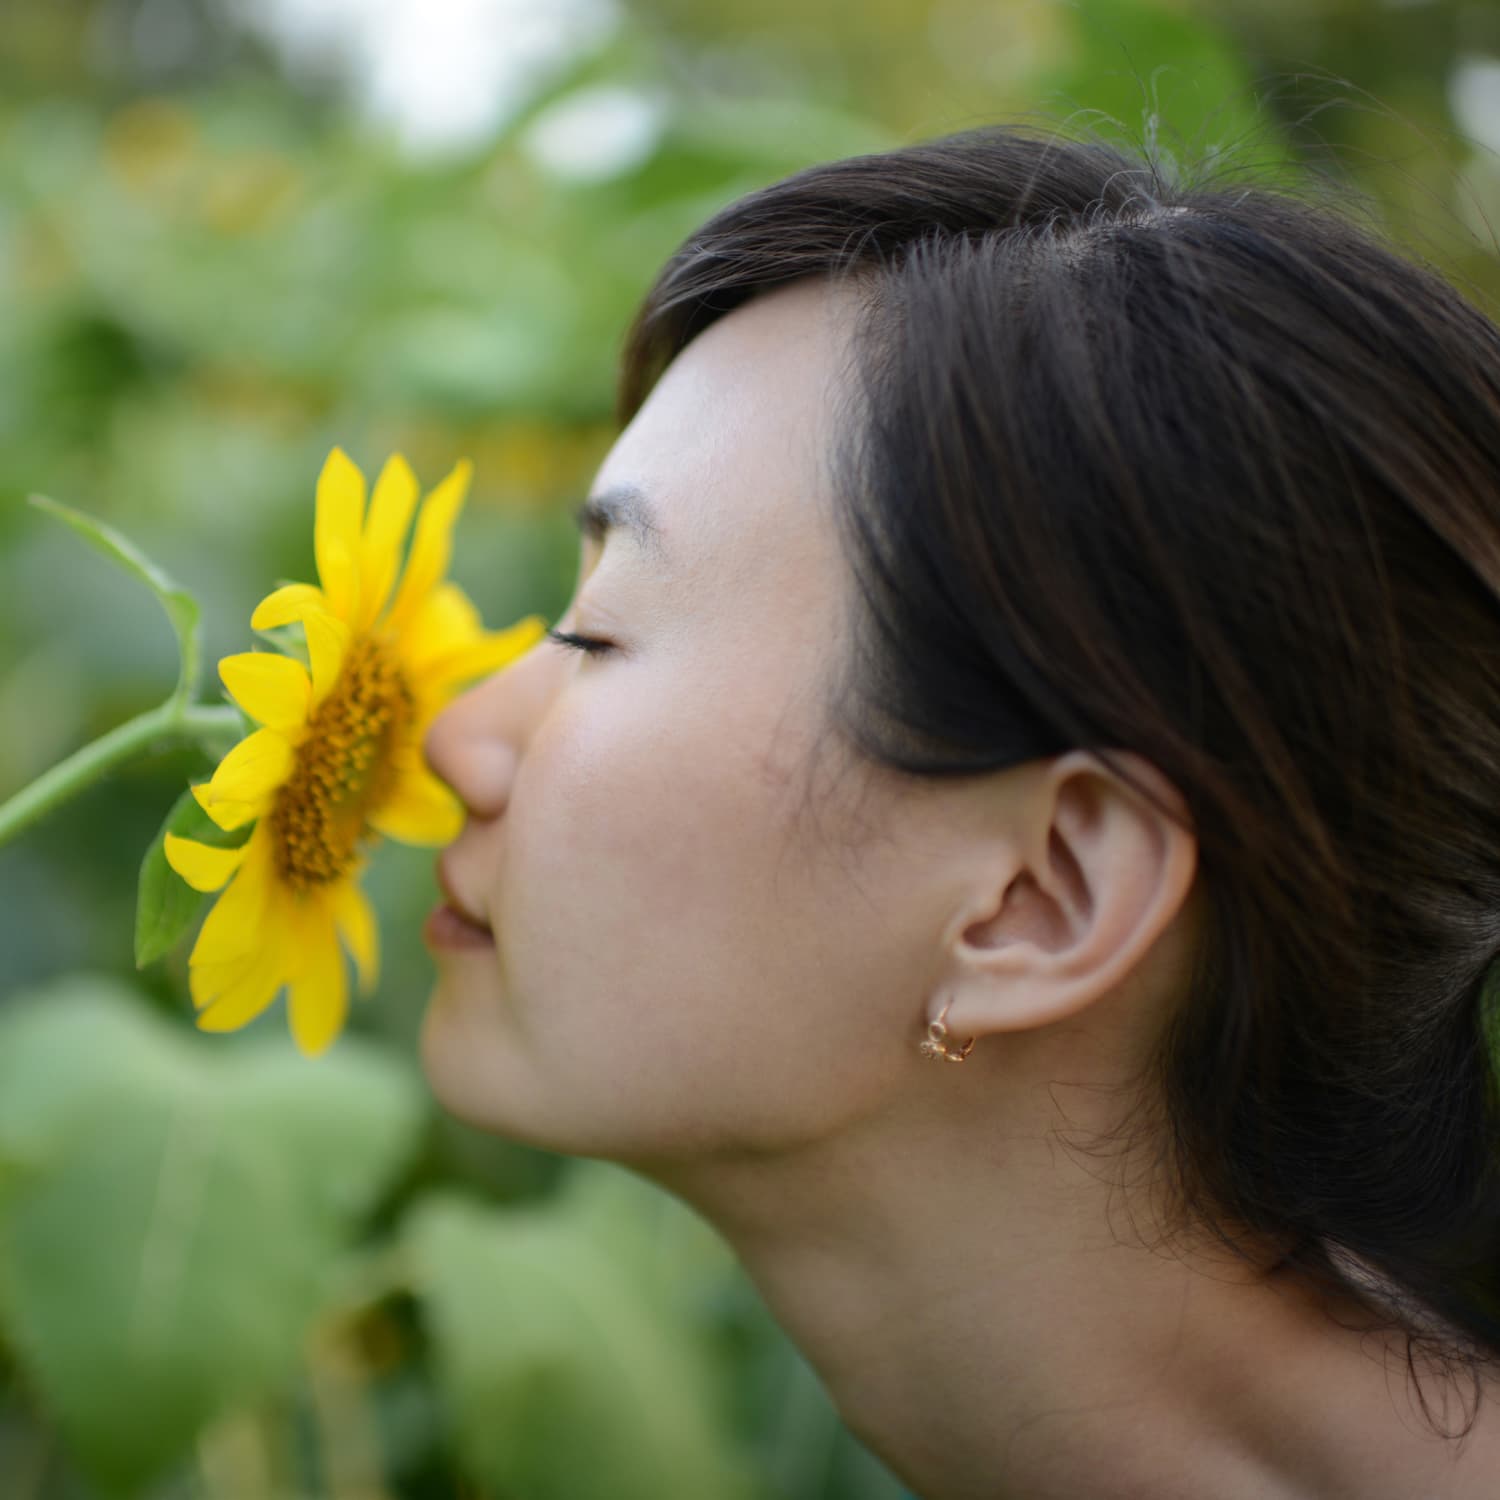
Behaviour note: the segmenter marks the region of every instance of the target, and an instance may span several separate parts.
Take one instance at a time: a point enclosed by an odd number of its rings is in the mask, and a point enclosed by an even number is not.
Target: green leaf
[[[44,989],[14,996],[0,1015],[0,1156],[33,1168],[51,1158],[95,1100],[106,1096],[120,1077],[166,1087],[173,1058],[160,1045],[154,1029],[142,1024],[138,991],[112,975],[89,975],[59,980]]]
[[[738,1500],[760,1494],[750,1457],[734,1441],[712,1351],[685,1320],[663,1315],[661,1301],[638,1285],[632,1256],[614,1255],[595,1215],[575,1214],[565,1199],[536,1210],[498,1210],[446,1192],[424,1198],[408,1215],[403,1235],[415,1269],[415,1289],[432,1329],[440,1378],[453,1409],[460,1451],[481,1483],[532,1500]]]
[[[164,851],[164,837],[167,832],[220,848],[239,847],[249,835],[249,826],[229,832],[221,829],[208,817],[189,788],[176,800],[142,860],[138,880],[134,944],[135,964],[138,971],[168,952],[191,926],[204,900],[204,894],[189,886],[168,863]]]
[[[174,695],[181,702],[189,702],[195,694],[200,651],[199,642],[200,608],[194,596],[174,582],[130,541],[108,524],[40,494],[33,494],[27,497],[30,504],[66,524],[108,557],[151,589],[162,605],[177,637],[180,656],[179,680]]]
[[[354,1037],[311,1065],[284,1041],[206,1039],[176,1030],[152,1014],[132,990],[108,978],[77,974],[8,1004],[0,1020],[0,1302],[8,1345],[71,1451],[99,1486],[126,1488],[145,1484],[186,1453],[203,1425],[231,1408],[265,1399],[294,1378],[309,1325],[321,1307],[356,1229],[409,1156],[423,1118],[423,1095],[409,1067]]]
[[[611,1257],[645,1294],[657,1299],[660,1315],[700,1328],[727,1297],[734,1295],[744,1280],[739,1262],[721,1235],[679,1199],[622,1167],[606,1161],[582,1159],[570,1163],[555,1197],[556,1209],[583,1235],[609,1247]]]

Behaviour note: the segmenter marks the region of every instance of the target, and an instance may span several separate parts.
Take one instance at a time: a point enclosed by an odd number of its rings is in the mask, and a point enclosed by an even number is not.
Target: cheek
[[[467,1014],[447,1035],[454,1064],[472,1072],[492,1129],[556,1150],[614,1156],[802,1140],[868,1104],[873,1057],[899,1053],[899,1024],[869,1024],[891,975],[893,929],[872,920],[868,897],[823,846],[828,815],[797,819],[798,774],[806,748],[783,709],[787,698],[745,675],[729,691],[722,680],[653,705],[648,681],[622,682],[618,695],[600,682],[559,703],[528,745],[499,832],[499,863],[490,908],[497,936],[495,964],[486,985],[466,974],[447,1002]]]
[[[710,720],[665,709],[656,714],[640,700],[609,713],[602,692],[551,719],[528,750],[507,815],[500,907],[507,975],[523,998],[531,990],[552,1004],[590,1012],[595,1025],[616,1019],[650,1025],[650,1014],[668,1007],[672,992],[703,984],[732,955],[745,925],[753,921],[757,832],[763,811]],[[641,1000],[641,1006],[605,1008],[607,994]]]
[[[607,1072],[613,1086],[624,1088],[631,1077],[661,1096],[663,1076],[677,1069],[698,1076],[710,1050],[731,1055],[768,1046],[777,995],[794,987],[814,909],[805,887],[806,863],[787,843],[786,777],[769,764],[769,746],[777,739],[778,766],[792,753],[778,713],[757,705],[783,702],[741,675],[731,692],[724,680],[675,689],[670,701],[656,701],[648,682],[624,682],[618,695],[593,682],[570,703],[560,702],[527,749],[506,815],[497,923],[506,992],[527,1048],[547,1060],[547,1070]],[[578,1076],[580,1090],[598,1082]]]

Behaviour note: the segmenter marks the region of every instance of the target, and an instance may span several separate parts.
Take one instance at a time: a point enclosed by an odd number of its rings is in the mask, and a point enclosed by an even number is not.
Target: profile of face
[[[442,949],[421,1039],[424,1066],[438,1099],[470,1123],[551,1149],[626,1160],[773,1147],[824,1130],[877,1101],[881,1073],[901,1068],[911,1025],[920,1027],[924,977],[902,953],[908,913],[898,881],[883,884],[878,860],[852,881],[837,825],[849,783],[820,780],[814,809],[801,797],[822,730],[825,679],[840,647],[845,588],[821,467],[847,311],[838,293],[802,282],[758,298],[715,322],[676,358],[602,463],[593,492],[631,486],[654,517],[655,545],[622,527],[583,545],[577,588],[559,628],[611,643],[597,655],[546,642],[453,702],[430,729],[428,762],[466,804],[468,823],[443,860],[455,896],[494,931],[494,948]]]
[[[441,949],[422,1034],[423,1067],[441,1104],[470,1124],[547,1149],[647,1166],[778,1152],[851,1128],[928,1083],[933,1065],[917,1052],[940,991],[953,936],[994,897],[1011,932],[1052,933],[1054,900],[1031,901],[1013,878],[1020,854],[977,834],[976,796],[1002,831],[1035,784],[1021,767],[978,792],[877,774],[849,760],[826,728],[828,684],[842,664],[853,583],[835,529],[825,469],[854,309],[850,291],[806,280],[761,295],[712,323],[674,359],[605,459],[593,490],[638,490],[655,521],[655,544],[622,527],[584,545],[576,590],[559,628],[611,644],[592,655],[547,640],[449,705],[428,733],[427,759],[467,806],[467,825],[441,858],[454,897],[493,930],[493,947]],[[1100,863],[1133,858],[1135,830],[1079,800],[1080,838],[1099,832]],[[1098,943],[1111,906],[1079,899],[1081,941]]]

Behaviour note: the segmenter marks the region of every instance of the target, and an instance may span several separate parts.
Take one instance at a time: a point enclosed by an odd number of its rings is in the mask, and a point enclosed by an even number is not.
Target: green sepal
[[[170,866],[164,853],[164,837],[167,832],[218,848],[235,848],[246,842],[254,824],[231,831],[223,830],[211,820],[189,789],[177,799],[144,855],[139,874],[134,943],[136,968],[140,970],[172,949],[195,920],[205,894],[188,885]]]

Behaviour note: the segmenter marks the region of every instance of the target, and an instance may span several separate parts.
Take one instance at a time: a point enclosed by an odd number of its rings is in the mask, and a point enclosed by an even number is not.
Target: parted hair
[[[765,290],[810,275],[859,287],[853,399],[829,470],[857,603],[829,725],[854,754],[899,776],[972,778],[1075,748],[1142,755],[1181,791],[1196,839],[1203,920],[1187,998],[1164,1031],[1141,1092],[1166,1198],[1163,1225],[1203,1226],[1239,1256],[1306,1282],[1399,1337],[1419,1393],[1427,1363],[1473,1387],[1469,1432],[1490,1370],[1500,1365],[1500,1107],[1486,978],[1500,948],[1500,329],[1437,271],[1317,196],[1214,175],[1192,184],[1130,147],[997,123],[902,148],[815,165],[726,205],[666,261],[625,334],[616,415],[627,424],[673,357],[716,318]]]

